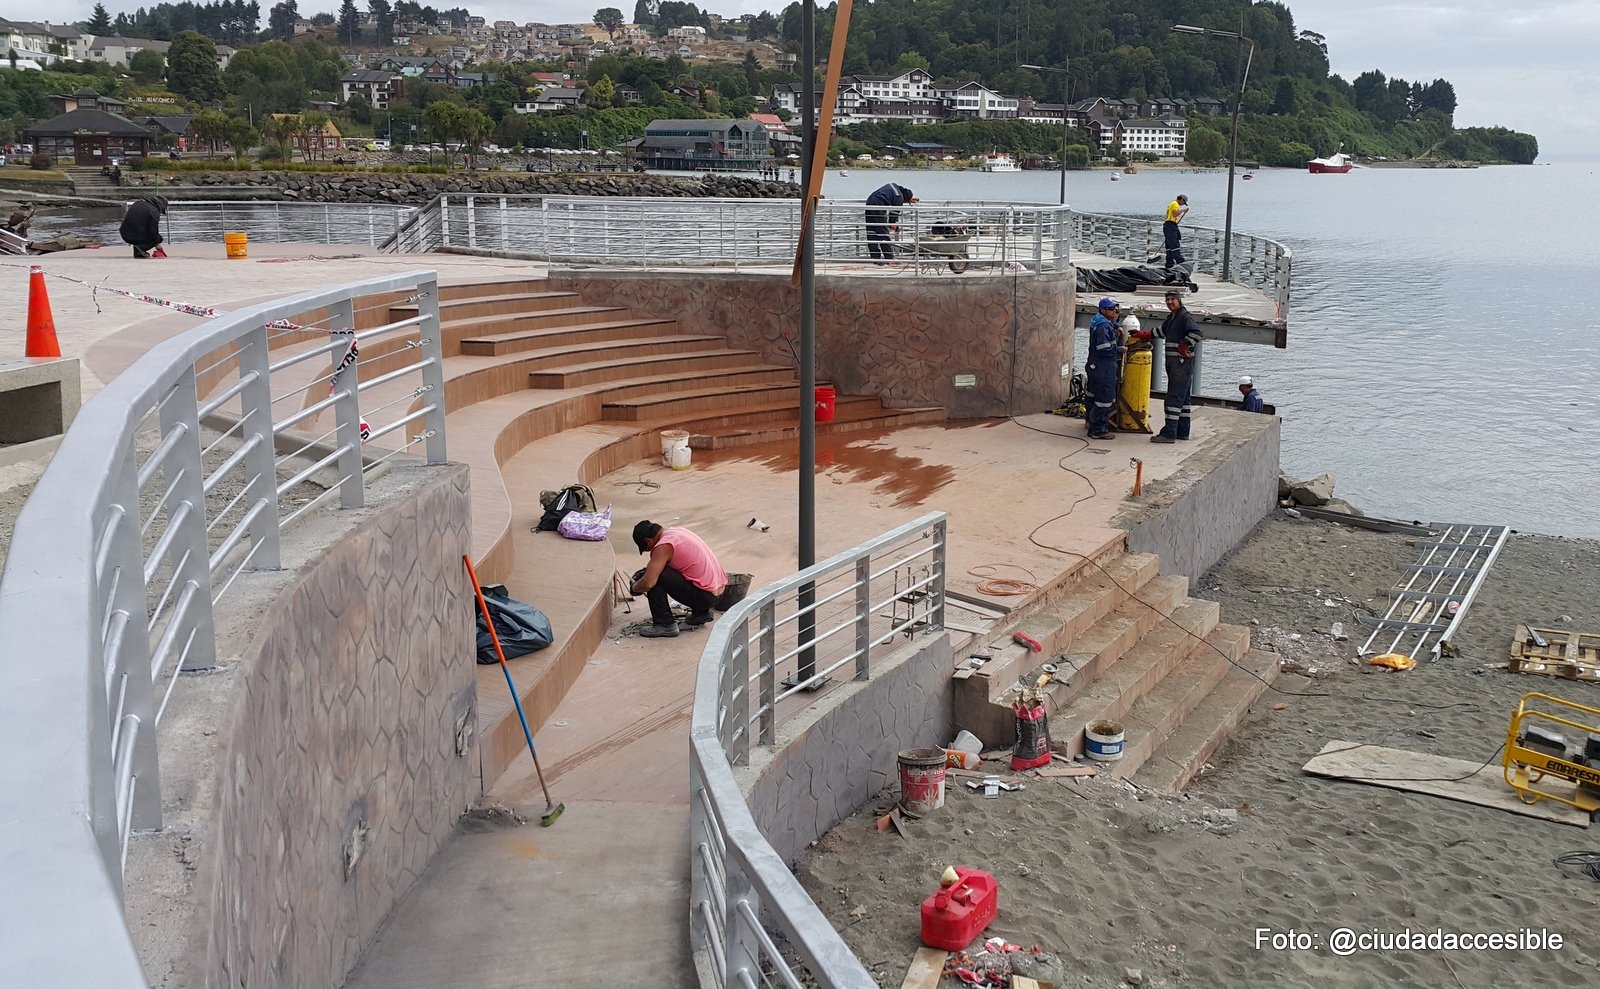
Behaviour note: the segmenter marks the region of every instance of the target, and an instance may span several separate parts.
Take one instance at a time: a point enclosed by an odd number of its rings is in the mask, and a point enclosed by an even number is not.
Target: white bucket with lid
[[[682,430],[665,430],[660,434],[663,465],[676,470],[688,470],[691,465],[692,455],[689,443],[690,434]]]
[[[1088,724],[1085,729],[1085,754],[1090,760],[1106,763],[1119,762],[1123,756],[1125,734],[1123,724],[1114,721],[1100,720]]]

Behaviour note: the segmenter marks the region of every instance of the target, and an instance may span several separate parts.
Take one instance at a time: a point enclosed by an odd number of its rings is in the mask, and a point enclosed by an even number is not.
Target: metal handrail
[[[854,663],[854,679],[870,679],[874,657],[897,637],[943,628],[947,519],[943,513],[931,513],[768,586],[735,606],[714,626],[697,670],[691,729],[691,939],[702,984],[718,987],[762,984],[770,971],[791,987],[802,985],[789,961],[776,950],[774,933],[781,935],[815,985],[828,989],[875,989],[876,984],[759,829],[735,777],[734,766],[749,762],[752,733],[762,746],[776,743],[777,703],[801,690],[811,679]],[[823,646],[815,630],[833,625],[840,617],[857,633],[834,647]],[[784,628],[803,647],[791,653],[781,649],[776,638]],[[792,687],[780,693],[778,675],[793,665]],[[873,626],[885,608],[891,609],[886,629]],[[799,617],[799,621],[778,622],[779,609]],[[807,645],[826,655],[810,655]]]
[[[1078,250],[1139,264],[1162,258],[1164,251],[1162,221],[1158,219],[1107,214],[1075,212],[1073,216],[1072,245]],[[1231,276],[1234,281],[1262,292],[1275,301],[1280,320],[1287,313],[1292,267],[1292,251],[1285,245],[1271,239],[1234,231],[1231,241]],[[1224,230],[1184,225],[1182,245],[1186,259],[1193,261],[1197,272],[1215,276],[1220,275]]]
[[[0,587],[0,747],[0,871],[7,885],[0,903],[0,964],[15,985],[146,986],[122,910],[122,871],[129,835],[163,825],[157,730],[180,671],[216,666],[214,607],[241,572],[279,567],[279,531],[310,508],[335,495],[343,507],[360,507],[371,466],[420,445],[430,465],[445,462],[443,391],[436,273],[416,271],[324,289],[222,315],[150,349],[83,406],[19,515]],[[397,426],[364,424],[357,363],[335,346],[320,366],[303,363],[274,374],[268,354],[305,348],[315,353],[353,337],[359,299],[385,315],[397,298],[416,302],[423,317],[388,323],[423,353],[412,391],[436,397],[395,419],[411,426],[380,453],[362,453],[363,431],[394,430]],[[273,451],[300,438],[282,426],[308,381],[331,391],[331,452],[305,461]],[[202,447],[201,403],[212,417],[233,418],[236,450],[215,464]],[[327,490],[298,508],[278,482],[310,478],[306,463],[320,463]],[[230,500],[217,489],[224,480],[240,489]],[[314,318],[314,322],[286,329],[283,320]],[[377,394],[366,415],[376,419]]]
[[[444,249],[547,260],[558,266],[616,269],[669,266],[755,268],[782,267],[792,263],[801,219],[799,199],[775,199],[498,195],[444,194],[423,208],[404,233],[381,245],[384,251],[406,252]],[[1064,271],[1070,266],[1070,209],[1057,205],[975,202],[924,202],[897,208],[892,230],[882,212],[861,202],[822,200],[814,222],[818,263],[865,265],[878,258],[923,271],[981,269],[1012,271]]]
[[[392,240],[403,224],[419,211],[416,207],[381,203],[334,203],[287,201],[223,201],[191,200],[170,202],[166,216],[167,239],[172,242],[219,241],[225,232],[246,231],[253,240],[266,243],[292,243],[363,244],[375,247]]]

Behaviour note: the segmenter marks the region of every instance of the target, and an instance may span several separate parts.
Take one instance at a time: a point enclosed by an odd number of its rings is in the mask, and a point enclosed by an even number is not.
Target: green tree
[[[1226,149],[1226,140],[1220,132],[1202,127],[1191,127],[1188,132],[1186,145],[1185,158],[1188,162],[1203,165],[1212,165],[1222,158]]]
[[[1271,113],[1279,115],[1291,115],[1295,112],[1296,100],[1296,90],[1293,80],[1285,76],[1278,79]]]
[[[747,49],[741,66],[744,74],[746,85],[746,92],[750,95],[760,95],[759,79],[760,65],[753,52]]]
[[[230,118],[225,134],[225,141],[231,147],[236,160],[242,160],[259,138],[257,131],[245,118]]]
[[[364,125],[373,122],[373,108],[370,102],[360,94],[352,94],[352,98],[345,103],[344,110],[354,122]]]
[[[446,162],[447,168],[451,163],[449,146],[461,133],[465,108],[460,104],[447,100],[436,100],[423,111],[422,124],[435,143],[446,145]]]
[[[602,76],[599,80],[589,86],[587,92],[587,102],[592,106],[598,108],[607,108],[613,105],[616,94],[616,87],[609,76]]]
[[[321,140],[312,140],[322,136],[330,121],[328,114],[318,111],[309,111],[300,115],[300,127],[299,134],[302,145],[303,158],[308,161],[322,156],[325,149]]]
[[[641,26],[650,26],[654,22],[658,5],[654,0],[636,0],[633,22]]]
[[[172,91],[197,102],[213,102],[223,95],[224,87],[218,67],[216,47],[211,39],[195,31],[183,31],[172,40],[168,53],[168,85]]]
[[[339,10],[338,25],[338,37],[341,42],[348,45],[353,45],[359,40],[361,21],[361,16],[353,0],[343,0]]]
[[[191,125],[199,139],[207,143],[211,152],[215,153],[218,145],[227,141],[231,118],[218,110],[205,110],[195,115]]]
[[[283,0],[270,8],[269,19],[269,31],[273,39],[285,42],[292,42],[298,15],[296,0]]]
[[[129,59],[129,70],[135,80],[142,85],[149,85],[161,80],[165,72],[165,59],[159,52],[152,49],[140,49]]]
[[[263,136],[277,144],[277,157],[283,160],[291,160],[291,146],[301,128],[301,121],[298,115],[286,114],[277,114],[264,119],[261,130]]]
[[[98,37],[110,36],[112,32],[112,22],[104,3],[96,3],[91,17],[84,25],[85,33]]]
[[[1068,145],[1065,150],[1064,161],[1069,169],[1087,169],[1090,164],[1091,153],[1088,145],[1075,143]]]
[[[389,0],[368,0],[368,9],[375,22],[376,41],[381,45],[389,44],[394,34],[394,12]]]
[[[620,9],[613,7],[605,7],[597,10],[594,15],[594,24],[606,31],[610,39],[614,40],[616,31],[620,29],[625,22]]]

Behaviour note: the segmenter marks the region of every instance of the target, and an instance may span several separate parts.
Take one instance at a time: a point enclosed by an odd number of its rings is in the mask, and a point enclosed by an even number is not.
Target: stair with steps
[[[1105,771],[1153,789],[1170,791],[1184,788],[1279,673],[1275,655],[1250,651],[1248,629],[1220,623],[1217,603],[1189,598],[1186,578],[1158,575],[1155,557],[1128,553],[1104,563],[1105,571],[1086,565],[1052,599],[1004,627],[1004,636],[1020,630],[1042,643],[1040,654],[1009,642],[983,667],[958,669],[954,679],[955,721],[992,748],[1009,746],[1016,736],[1012,703],[1020,698],[1023,686],[1036,684],[1047,662],[1057,667],[1051,679],[1038,691],[1050,715],[1053,750],[1069,759],[1083,755],[1085,725],[1102,719],[1122,723],[1125,733],[1123,758]]]
[[[731,347],[725,337],[684,333],[675,320],[641,315],[623,307],[586,305],[576,293],[547,291],[538,279],[440,287],[440,303],[447,416],[452,458],[473,466],[473,552],[484,580],[502,581],[546,611],[559,633],[550,649],[510,662],[512,676],[530,718],[539,719],[553,709],[604,636],[610,620],[610,579],[614,566],[609,543],[577,543],[529,531],[522,518],[539,514],[527,500],[534,491],[589,481],[656,451],[661,430],[683,428],[703,437],[782,439],[795,435],[798,420],[796,376],[792,368],[764,363],[759,352]],[[523,744],[499,671],[486,666],[479,692],[485,780],[496,779]],[[944,420],[943,409],[893,410],[871,396],[840,396],[834,429],[884,427]],[[382,311],[393,320],[417,315],[417,302],[393,297]],[[521,492],[515,505],[508,491]]]

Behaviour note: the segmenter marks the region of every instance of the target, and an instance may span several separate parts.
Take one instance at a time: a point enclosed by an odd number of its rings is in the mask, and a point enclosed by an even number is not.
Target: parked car
[[[869,162],[873,160],[873,156],[869,154],[861,154],[856,157],[856,160],[865,162]]]
[[[374,139],[366,144],[365,150],[375,152],[386,152],[390,150],[391,146],[389,141],[385,139]]]

